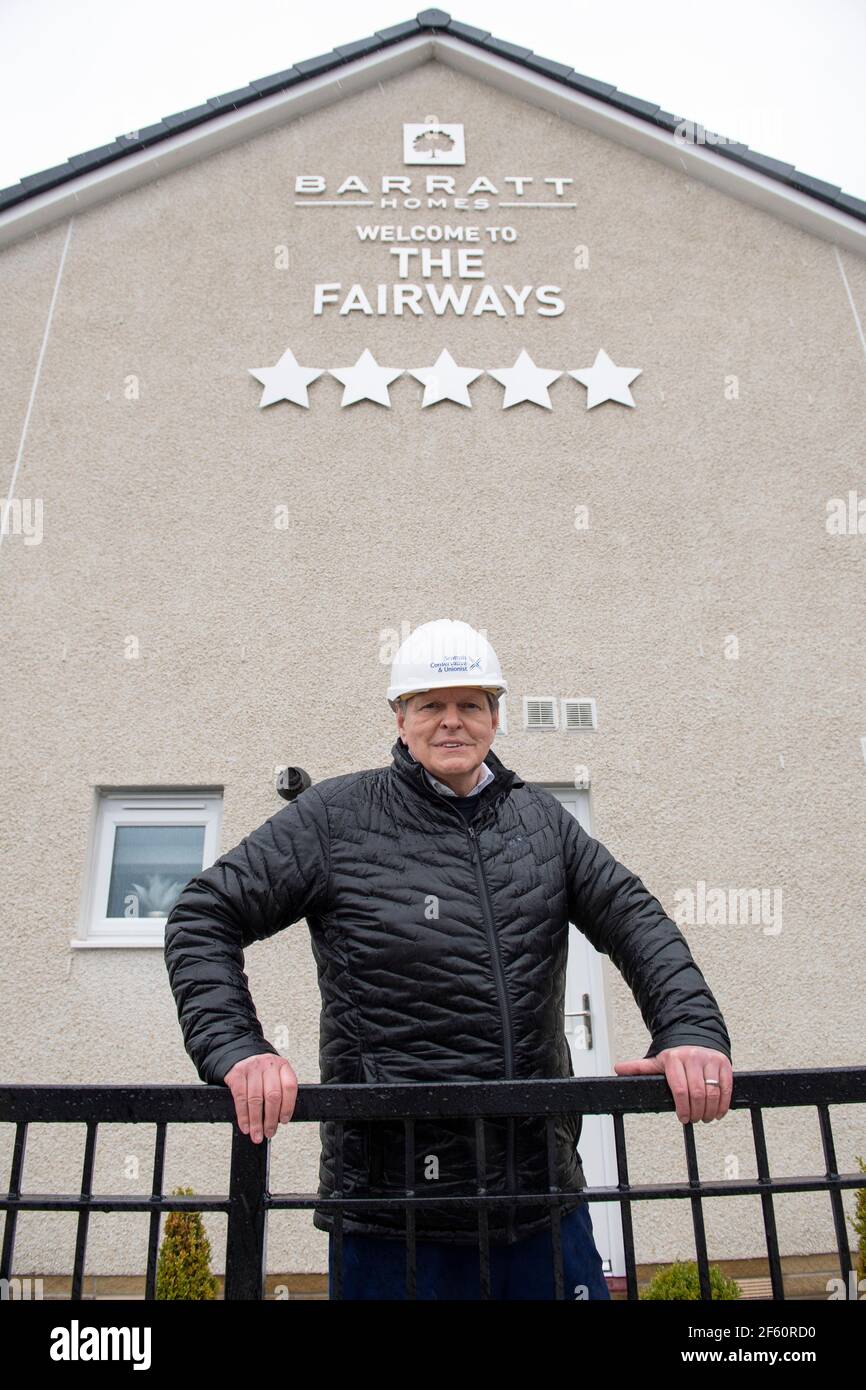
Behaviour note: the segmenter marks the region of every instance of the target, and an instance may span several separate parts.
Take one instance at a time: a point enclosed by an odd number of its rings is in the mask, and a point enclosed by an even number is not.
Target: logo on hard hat
[[[450,672],[455,671],[466,672],[481,668],[481,659],[478,658],[470,663],[466,656],[456,655],[445,660],[439,661],[431,661],[429,664],[430,670]]]

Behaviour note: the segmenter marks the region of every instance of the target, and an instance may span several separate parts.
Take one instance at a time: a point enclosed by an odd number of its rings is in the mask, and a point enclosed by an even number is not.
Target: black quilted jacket
[[[166,920],[165,958],[185,1045],[203,1082],[218,1083],[238,1060],[274,1048],[263,1037],[244,974],[243,948],[306,918],[321,990],[320,1067],[322,1083],[461,1081],[572,1076],[573,1072],[564,1026],[564,994],[569,920],[615,963],[630,987],[653,1039],[647,1057],[672,1044],[701,1044],[732,1055],[721,1012],[681,933],[641,881],[589,835],[553,795],[521,779],[490,750],[485,760],[496,776],[477,797],[479,809],[470,823],[426,782],[421,765],[398,738],[391,765],[330,778],[308,788],[187,885]],[[549,1191],[544,1119],[522,1117],[485,1122],[488,1193]],[[477,1192],[473,1121],[416,1121],[416,1194],[463,1196]],[[345,1123],[343,1194],[377,1196],[405,1192],[403,1122]],[[417,1209],[416,1232],[429,1240],[477,1240],[477,1212],[458,1205]],[[562,1210],[578,1205],[585,1180],[577,1148],[581,1117],[557,1120],[558,1185],[574,1195]],[[540,1206],[489,1208],[491,1241],[514,1241],[546,1224]],[[379,1209],[344,1215],[345,1231],[400,1236],[405,1230],[403,1212]],[[335,1175],[334,1122],[322,1123],[319,1197],[331,1194]],[[314,1226],[331,1231],[331,1214],[316,1208]]]

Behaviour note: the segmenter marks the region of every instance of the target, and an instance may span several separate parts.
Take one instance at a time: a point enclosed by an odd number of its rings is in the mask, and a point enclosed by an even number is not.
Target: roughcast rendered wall
[[[44,502],[43,541],[7,535],[1,552],[4,775],[5,1078],[19,1082],[193,1083],[160,950],[75,950],[95,787],[224,786],[223,851],[281,806],[272,787],[276,764],[300,764],[315,779],[388,762],[395,721],[385,702],[389,633],[443,615],[486,629],[510,682],[509,729],[494,748],[524,779],[571,784],[578,763],[591,768],[593,831],[674,912],[678,893],[697,884],[782,891],[781,927],[696,924],[683,928],[730,1027],[735,1070],[849,1065],[863,1059],[864,755],[862,597],[865,536],[830,534],[826,506],[862,484],[866,366],[845,284],[866,321],[866,267],[860,259],[663,166],[434,63],[80,214],[0,254],[1,433],[11,477],[61,257],[66,252],[16,489]],[[559,286],[567,308],[559,317],[312,315],[312,285],[324,280],[371,285],[396,278],[382,246],[358,242],[357,221],[409,222],[420,214],[292,207],[296,174],[359,175],[375,190],[382,173],[399,173],[400,125],[430,113],[465,123],[469,153],[457,181],[520,174],[572,176],[575,211],[423,212],[424,221],[512,222],[518,241],[485,247],[490,282]],[[633,409],[609,402],[588,411],[584,389],[566,375],[551,386],[552,408],[502,405],[502,387],[485,375],[471,387],[472,406],[421,407],[422,385],[407,375],[391,385],[391,409],[366,401],[341,409],[342,387],[329,375],[311,385],[309,411],[284,403],[264,409],[248,367],[273,364],[289,345],[304,364],[344,366],[368,346],[381,364],[430,366],[445,346],[461,365],[508,366],[524,346],[542,367],[580,369],[603,347],[617,363],[638,366]],[[267,1037],[281,1037],[301,1083],[316,1083],[319,998],[304,922],[247,952],[249,981]],[[178,1127],[170,1133],[166,1185],[226,1191],[229,1132]],[[100,1134],[95,1190],[147,1192],[153,1133],[113,1127]],[[25,1185],[38,1191],[77,1191],[85,1132],[31,1130]],[[669,1115],[628,1122],[632,1179],[654,1181],[685,1173],[680,1125]],[[815,1114],[793,1110],[766,1116],[771,1163],[777,1175],[824,1171]],[[89,1272],[126,1273],[144,1269],[147,1219],[110,1215],[92,1218]],[[758,1199],[706,1203],[708,1248],[716,1259],[763,1252]],[[595,697],[599,729],[582,735],[520,733],[522,695]],[[46,1274],[72,1266],[74,1219],[22,1216],[16,1267]],[[732,1112],[722,1124],[697,1127],[701,1174],[755,1173],[748,1114]],[[268,1243],[271,1270],[324,1270],[327,1240],[306,1214],[274,1217]],[[652,1262],[694,1252],[687,1203],[635,1211],[638,1259]],[[782,1253],[832,1250],[831,1204],[794,1196],[776,1202]],[[314,1190],[319,1159],[315,1127],[282,1128],[272,1145],[271,1190]],[[606,964],[615,1060],[644,1056],[649,1037],[625,982]],[[840,1167],[866,1148],[854,1115],[834,1112]],[[225,1224],[208,1217],[218,1267]]]

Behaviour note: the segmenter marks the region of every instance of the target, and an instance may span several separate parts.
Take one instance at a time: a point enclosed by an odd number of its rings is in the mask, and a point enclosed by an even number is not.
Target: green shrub
[[[653,1278],[646,1289],[640,1293],[640,1298],[650,1300],[701,1300],[701,1295],[698,1269],[696,1261],[677,1261],[671,1266],[660,1271]],[[742,1295],[737,1281],[724,1275],[717,1265],[709,1265],[711,1297],[715,1300],[735,1300]]]
[[[211,1248],[202,1223],[201,1213],[189,1211],[174,1211],[166,1214],[164,1232],[158,1260],[155,1298],[167,1300],[211,1300],[219,1298],[219,1281],[210,1271]],[[177,1188],[172,1195],[193,1195],[192,1188]]]
[[[847,1218],[858,1235],[858,1241],[855,1265],[858,1281],[866,1277],[866,1186],[855,1190],[855,1218]],[[866,1173],[866,1164],[859,1154],[856,1158],[861,1171]]]

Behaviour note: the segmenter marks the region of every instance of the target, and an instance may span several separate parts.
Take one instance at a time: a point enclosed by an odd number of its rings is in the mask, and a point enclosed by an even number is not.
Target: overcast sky
[[[866,0],[726,0],[725,4],[644,0],[464,0],[448,10],[453,16],[695,121],[866,199]],[[152,0],[138,5],[115,0],[0,0],[0,131],[0,188],[181,109],[413,16],[424,7],[407,0],[379,0],[358,6],[345,0],[322,0],[308,6],[289,0]]]

